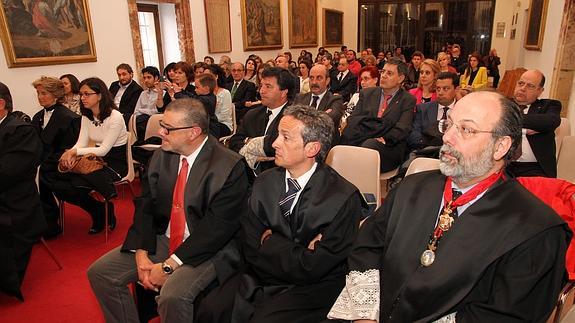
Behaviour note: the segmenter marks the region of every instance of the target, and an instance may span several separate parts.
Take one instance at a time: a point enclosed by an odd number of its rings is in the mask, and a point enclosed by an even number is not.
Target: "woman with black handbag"
[[[114,105],[113,98],[104,82],[98,78],[87,78],[80,83],[81,106],[82,117],[80,134],[78,140],[74,146],[63,154],[60,160],[59,170],[63,172],[62,181],[56,191],[56,195],[65,201],[80,206],[90,214],[93,222],[88,234],[95,234],[104,230],[105,216],[105,205],[101,197],[108,201],[117,195],[115,188],[113,183],[127,174],[126,145],[128,141],[126,127],[122,115]],[[113,204],[109,202],[108,225],[111,230],[115,229],[116,220],[113,209]],[[105,164],[103,165],[95,156],[101,157]],[[91,147],[90,142],[95,143],[95,146]]]

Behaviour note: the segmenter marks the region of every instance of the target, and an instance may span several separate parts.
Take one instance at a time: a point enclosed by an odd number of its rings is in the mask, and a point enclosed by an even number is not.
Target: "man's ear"
[[[305,145],[304,150],[305,154],[307,158],[315,158],[315,156],[317,156],[321,150],[321,146],[320,142],[316,141],[312,142],[310,142]]]
[[[495,145],[495,149],[493,155],[494,160],[498,161],[504,158],[511,147],[512,145],[512,141],[511,137],[507,136],[503,136],[505,137],[498,138],[496,143]]]

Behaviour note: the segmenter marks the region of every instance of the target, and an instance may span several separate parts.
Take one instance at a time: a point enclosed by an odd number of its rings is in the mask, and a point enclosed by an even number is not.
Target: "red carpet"
[[[93,235],[87,234],[91,221],[87,213],[75,206],[66,204],[65,233],[56,238],[46,242],[63,265],[63,269],[59,270],[56,264],[49,255],[41,243],[34,247],[22,288],[24,303],[0,293],[0,321],[4,323],[37,322],[104,322],[99,306],[91,290],[86,275],[86,271],[90,264],[105,253],[121,244],[132,221],[134,208],[129,191],[126,187],[124,197],[115,201],[115,213],[118,219],[116,229],[109,234],[109,239],[106,245],[104,233]]]

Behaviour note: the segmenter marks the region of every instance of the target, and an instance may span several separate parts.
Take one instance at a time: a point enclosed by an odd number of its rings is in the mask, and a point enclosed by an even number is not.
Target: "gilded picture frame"
[[[343,45],[343,12],[336,10],[323,8],[323,47],[334,47]]]
[[[9,68],[87,62],[95,62],[97,58],[88,4],[88,0],[68,0],[58,2],[58,7],[51,2],[44,0],[33,0],[25,2],[21,0],[5,0],[0,7],[0,34],[8,66]]]
[[[243,37],[244,51],[255,50],[274,49],[283,47],[282,30],[282,16],[280,0],[241,0],[242,33]]]
[[[542,50],[546,21],[548,4],[548,0],[531,0],[528,12],[527,27],[526,27],[524,48],[528,50],[535,50],[540,51]]]
[[[288,0],[288,14],[289,36],[289,48],[308,47],[317,47],[318,43],[318,28],[317,23],[318,19],[318,15],[317,11],[318,7],[317,0]]]

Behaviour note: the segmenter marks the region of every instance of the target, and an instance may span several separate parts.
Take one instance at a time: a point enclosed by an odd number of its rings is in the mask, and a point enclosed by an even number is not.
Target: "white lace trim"
[[[356,320],[363,319],[379,321],[380,295],[380,281],[379,270],[375,269],[371,269],[364,272],[352,271],[346,277],[346,285],[342,291],[328,314],[328,319]]]
[[[458,312],[454,312],[454,313],[449,314],[433,322],[434,323],[456,323],[456,313]]]

